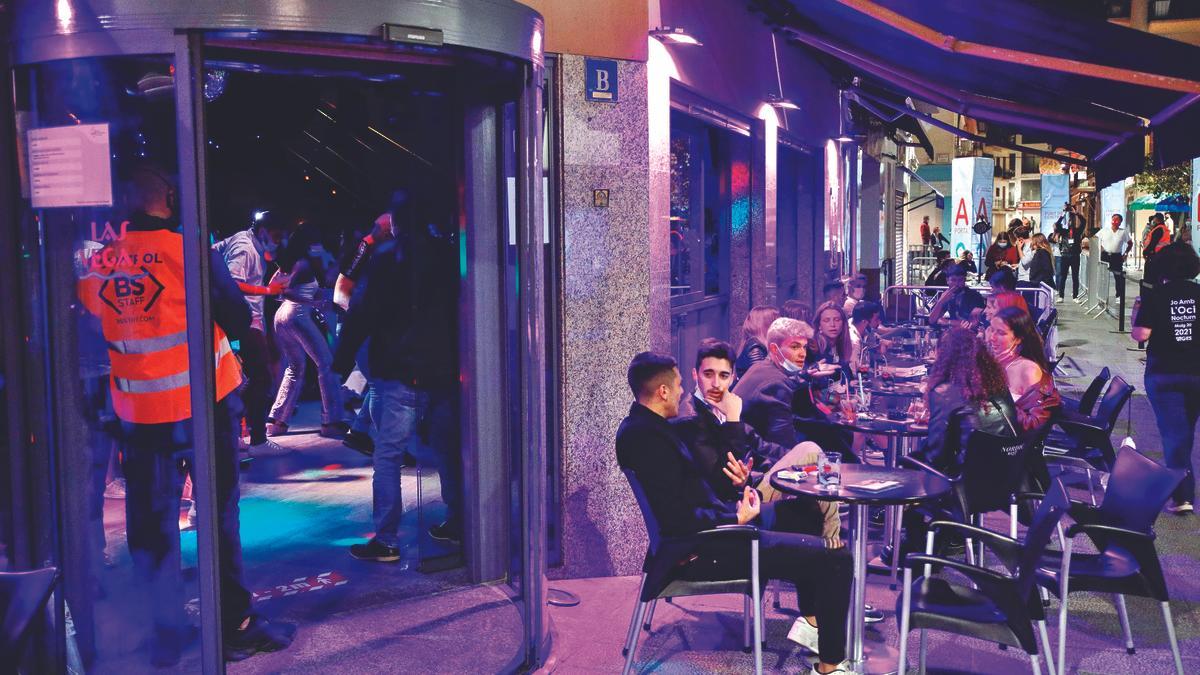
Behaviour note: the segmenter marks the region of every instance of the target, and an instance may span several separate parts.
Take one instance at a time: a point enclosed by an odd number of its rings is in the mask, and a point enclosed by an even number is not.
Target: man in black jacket
[[[1076,213],[1073,206],[1069,203],[1065,203],[1063,215],[1056,221],[1051,243],[1058,243],[1060,254],[1057,284],[1058,298],[1063,300],[1067,273],[1071,275],[1072,280],[1073,298],[1079,294],[1079,283],[1078,279],[1082,242],[1086,235],[1086,223],[1082,216]]]
[[[814,599],[815,615],[797,619],[788,636],[821,656],[812,672],[825,674],[850,671],[845,664],[845,629],[852,571],[850,558],[845,549],[829,549],[820,538],[772,530],[776,520],[774,504],[762,504],[753,488],[743,487],[740,501],[722,501],[705,479],[688,449],[668,420],[678,415],[682,391],[680,374],[672,357],[648,352],[636,355],[628,368],[628,382],[636,400],[617,431],[616,452],[620,467],[630,472],[643,490],[664,537],[684,536],[722,525],[753,524],[762,528],[760,542],[760,571],[764,577],[790,580]],[[744,544],[703,544],[680,560],[681,576],[695,581],[748,577],[749,553]]]
[[[370,415],[376,431],[373,479],[375,537],[367,543],[350,546],[351,555],[362,560],[389,562],[399,561],[398,532],[402,514],[400,471],[407,443],[424,416],[427,420],[431,446],[437,451],[443,498],[447,505],[448,520],[430,531],[437,538],[459,542],[461,535],[461,459],[453,433],[456,428],[457,373],[456,300],[453,296],[457,278],[442,280],[439,275],[457,275],[457,259],[450,241],[436,231],[417,232],[410,238],[400,229],[405,220],[392,214],[393,248],[377,251],[369,261],[365,277],[366,290],[350,305],[334,355],[333,370],[343,375],[350,373],[360,346],[369,336],[368,353],[372,392]]]

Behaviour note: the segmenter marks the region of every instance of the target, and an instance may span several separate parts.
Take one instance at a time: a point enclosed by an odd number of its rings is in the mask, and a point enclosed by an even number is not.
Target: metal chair
[[[1068,513],[1077,522],[1067,529],[1062,552],[1051,552],[1044,555],[1037,571],[1038,585],[1060,597],[1058,652],[1058,669],[1061,674],[1065,665],[1065,644],[1069,592],[1090,591],[1113,594],[1128,653],[1136,653],[1123,595],[1154,598],[1160,603],[1177,672],[1183,674],[1182,662],[1169,604],[1169,598],[1164,575],[1154,543],[1153,524],[1170,495],[1186,473],[1182,470],[1161,466],[1132,449],[1124,448],[1116,458],[1102,503],[1099,507],[1072,501]],[[1094,554],[1072,552],[1074,537],[1083,534],[1092,541],[1098,552]]]
[[[1042,501],[1023,542],[979,527],[947,521],[935,521],[927,538],[926,553],[906,555],[903,592],[896,605],[900,623],[899,665],[901,673],[907,670],[907,637],[913,627],[921,630],[919,661],[920,672],[924,674],[926,646],[925,630],[934,629],[1005,645],[1021,647],[1030,657],[1033,673],[1040,675],[1038,638],[1046,655],[1050,675],[1055,673],[1050,653],[1043,606],[1035,590],[1035,564],[1044,554],[1058,523],[1068,508],[1068,496],[1060,480],[1055,480],[1051,489]],[[957,530],[968,536],[976,537],[997,556],[1005,569],[1000,571],[932,555],[936,533],[946,530]],[[955,571],[965,577],[972,585],[956,583],[943,576],[933,576],[932,566]],[[913,581],[913,568],[924,566],[924,575]]]
[[[761,593],[763,588],[759,575],[759,528],[747,525],[722,526],[682,537],[663,537],[645,494],[637,478],[631,471],[623,469],[642,513],[650,543],[645,559],[637,604],[630,623],[623,653],[626,658],[622,675],[628,675],[632,668],[641,626],[650,631],[650,621],[657,600],[677,597],[733,593],[745,595],[743,637],[748,649],[753,651],[756,675],[761,675],[763,627]],[[680,579],[680,562],[701,544],[721,541],[746,543],[750,560],[751,577],[731,580],[700,581]]]
[[[16,668],[16,661],[33,619],[45,606],[58,580],[58,571],[54,566],[27,572],[0,573],[0,653],[8,663],[0,666],[0,672],[9,672],[6,668]]]

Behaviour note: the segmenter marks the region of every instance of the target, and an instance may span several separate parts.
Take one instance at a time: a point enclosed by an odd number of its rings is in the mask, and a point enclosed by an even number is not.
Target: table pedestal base
[[[898,673],[898,650],[882,643],[866,643],[863,647],[863,653],[864,659],[861,663],[853,664],[854,672],[864,675],[892,675]]]

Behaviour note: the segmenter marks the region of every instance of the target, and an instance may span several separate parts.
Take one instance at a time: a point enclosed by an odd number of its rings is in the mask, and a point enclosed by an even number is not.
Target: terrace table
[[[897,506],[912,505],[942,497],[951,490],[951,483],[943,478],[923,472],[900,468],[881,467],[863,464],[843,464],[841,468],[841,485],[830,489],[819,485],[815,476],[799,481],[785,480],[776,473],[771,476],[771,485],[782,492],[794,495],[803,495],[824,501],[844,502],[850,505],[852,522],[851,531],[851,550],[853,562],[853,579],[847,649],[854,672],[873,675],[897,673],[898,650],[886,645],[865,645],[863,640],[865,628],[864,611],[866,580],[867,513],[870,506],[881,505]],[[854,487],[869,479],[896,480],[898,485],[879,491],[871,491]]]

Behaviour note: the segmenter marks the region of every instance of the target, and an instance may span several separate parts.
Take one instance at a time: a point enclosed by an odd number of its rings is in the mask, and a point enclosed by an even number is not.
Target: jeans
[[[1078,296],[1079,290],[1079,279],[1080,257],[1076,255],[1069,256],[1065,255],[1060,257],[1060,263],[1057,282],[1057,290],[1060,298],[1064,297],[1066,278],[1069,272],[1072,279],[1072,297]]]
[[[1154,411],[1162,441],[1165,462],[1168,467],[1186,470],[1187,474],[1171,496],[1176,502],[1195,501],[1195,479],[1193,473],[1191,457],[1198,418],[1200,418],[1200,375],[1147,373],[1145,377],[1145,384],[1149,400]]]
[[[178,639],[187,625],[180,562],[180,534],[178,525],[182,484],[180,460],[193,458],[191,419],[175,423],[159,424],[122,423],[123,469],[126,479],[126,519],[127,539],[137,580],[134,591],[147,594],[141,606],[148,607],[158,640]],[[236,440],[242,405],[236,394],[230,394],[215,406],[213,439],[216,462],[216,475],[222,629],[228,634],[237,628],[250,611],[250,593],[244,585],[239,519],[239,461]]]
[[[331,370],[332,356],[324,335],[316,323],[310,306],[290,301],[284,301],[275,316],[275,330],[276,338],[287,364],[270,416],[273,421],[286,424],[293,413],[301,392],[308,358],[312,359],[318,370],[318,381],[322,402],[322,424],[333,424],[342,420],[340,383],[336,374]]]
[[[355,432],[369,435],[373,426],[370,414],[370,408],[374,399],[373,390],[373,386],[368,382],[367,386],[363,393],[362,402],[361,406],[355,417],[350,424],[350,429]]]
[[[243,395],[245,410],[245,419],[252,446],[266,442],[266,420],[270,403],[269,396],[271,381],[267,341],[263,331],[252,327],[240,341],[240,354],[246,379],[246,385]]]
[[[819,625],[819,658],[825,663],[838,663],[846,658],[846,632],[853,572],[852,559],[846,548],[828,549],[820,537],[765,529],[777,516],[768,512],[787,502],[764,504],[760,522],[760,574],[762,579],[780,579],[789,581],[796,585],[799,609],[802,615],[814,615]],[[749,549],[744,545],[715,544],[700,547],[696,552],[699,558],[687,564],[681,576],[694,581],[749,578]]]
[[[431,394],[426,423],[429,444],[434,451],[436,464],[439,476],[442,501],[447,505],[447,522],[456,526],[461,525],[463,497],[462,490],[462,466],[459,429],[458,398],[456,392],[436,392]]]
[[[401,490],[401,471],[402,455],[416,429],[426,402],[424,394],[399,381],[377,379],[371,382],[370,415],[374,425],[376,442],[373,460],[373,516],[375,527],[375,538],[385,545],[395,547],[398,543],[398,532],[403,510]]]

